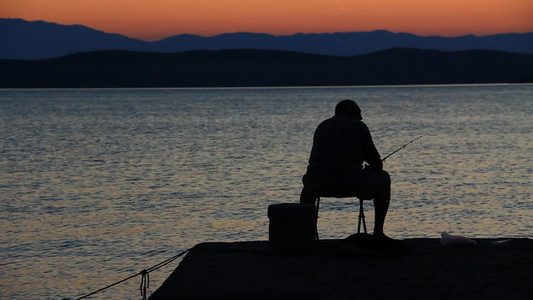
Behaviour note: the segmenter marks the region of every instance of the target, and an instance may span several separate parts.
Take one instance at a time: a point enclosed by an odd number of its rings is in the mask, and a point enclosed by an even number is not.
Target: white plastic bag
[[[476,242],[466,237],[459,235],[451,235],[446,232],[442,232],[441,235],[441,244],[445,246],[464,245],[471,246],[475,246]]]

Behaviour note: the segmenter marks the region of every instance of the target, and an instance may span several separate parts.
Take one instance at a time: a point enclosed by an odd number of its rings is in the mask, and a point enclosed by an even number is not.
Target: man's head
[[[363,119],[361,115],[361,110],[357,104],[352,100],[347,99],[341,101],[336,105],[335,110],[335,115],[340,115],[338,114],[347,115],[354,118],[358,120],[362,120]]]

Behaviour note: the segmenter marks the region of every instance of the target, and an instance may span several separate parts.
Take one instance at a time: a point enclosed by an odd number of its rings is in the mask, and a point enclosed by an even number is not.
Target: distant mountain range
[[[297,34],[289,36],[275,36],[266,34],[244,33],[225,34],[209,37],[184,34],[153,42],[148,42],[130,38],[117,34],[110,34],[79,25],[66,26],[42,21],[31,22],[19,19],[0,19],[0,59],[36,60],[57,57],[75,53],[105,50],[121,50],[168,53],[184,52],[194,50],[253,49],[291,51],[336,56],[351,56],[371,53],[393,48],[412,48],[451,51],[480,50],[494,50],[519,53],[533,53],[533,33],[515,34],[501,34],[479,37],[471,35],[456,37],[424,37],[406,33],[394,33],[382,30],[370,32],[303,34]]]
[[[136,52],[117,50],[80,53],[58,58],[42,60],[0,60],[0,88],[104,88],[127,87],[237,87],[379,85],[438,84],[463,84],[529,82],[533,82],[533,54],[522,54],[483,50],[476,50],[453,52],[430,50],[396,48],[375,53],[349,57],[331,56],[284,51],[264,50],[201,50],[169,54],[146,52]]]

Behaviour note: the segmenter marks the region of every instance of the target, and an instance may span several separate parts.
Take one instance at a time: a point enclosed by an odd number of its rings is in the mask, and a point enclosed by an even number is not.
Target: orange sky
[[[518,33],[533,32],[533,0],[0,0],[0,18],[19,18],[27,20],[42,20],[66,25],[79,24],[110,33],[118,33],[131,37],[152,41],[175,35],[186,33],[208,36],[231,32],[245,32],[268,33],[276,35],[289,35],[297,33],[350,32],[384,29],[394,32],[407,32],[425,36],[433,35],[456,36],[468,34],[483,35],[514,32]]]

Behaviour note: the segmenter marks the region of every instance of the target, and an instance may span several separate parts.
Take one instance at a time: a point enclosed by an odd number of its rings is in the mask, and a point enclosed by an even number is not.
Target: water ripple
[[[3,276],[0,285],[4,297],[11,299],[52,299],[71,298],[138,272],[201,242],[260,240],[268,239],[267,205],[285,202],[297,202],[315,127],[322,120],[331,116],[337,100],[351,97],[359,102],[380,152],[386,155],[420,134],[424,137],[387,160],[385,165],[393,180],[392,202],[386,225],[386,232],[394,238],[437,237],[444,230],[475,238],[488,237],[533,237],[531,192],[532,154],[531,137],[533,104],[530,100],[533,86],[515,86],[258,89],[156,90],[34,90],[0,91],[0,170],[0,259]],[[320,213],[319,226],[322,238],[341,238],[356,232],[358,204],[354,199],[324,199]],[[107,292],[102,298],[136,298],[138,285],[137,281]],[[153,288],[159,286],[172,270],[175,264],[151,276]],[[367,200],[365,207],[369,229],[373,223],[373,204]]]

